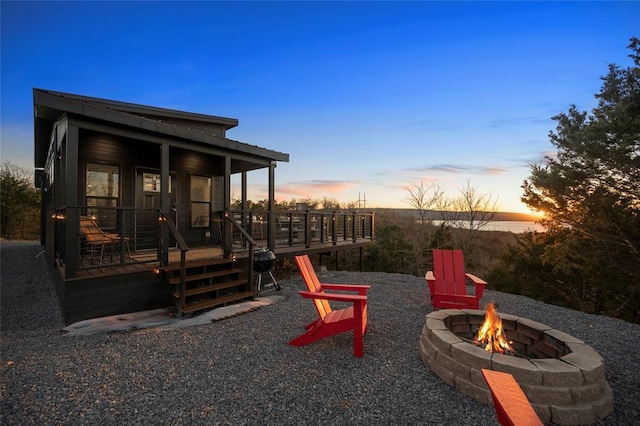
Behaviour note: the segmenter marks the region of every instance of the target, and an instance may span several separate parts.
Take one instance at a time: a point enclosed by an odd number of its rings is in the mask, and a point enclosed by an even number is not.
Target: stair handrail
[[[159,210],[159,223],[166,225],[171,235],[175,240],[177,245],[181,252],[180,259],[180,277],[179,294],[178,313],[178,317],[182,317],[182,310],[185,304],[186,280],[186,253],[189,249],[184,240],[184,239],[170,216]],[[164,248],[164,243],[160,245]],[[161,260],[164,256],[160,256]]]
[[[224,217],[231,223],[231,225],[238,229],[238,230],[247,241],[249,243],[248,260],[248,270],[247,272],[248,280],[251,284],[251,288],[253,285],[253,274],[254,252],[254,248],[257,244],[257,243],[242,225],[237,221],[233,217],[232,213],[229,211],[225,211]]]

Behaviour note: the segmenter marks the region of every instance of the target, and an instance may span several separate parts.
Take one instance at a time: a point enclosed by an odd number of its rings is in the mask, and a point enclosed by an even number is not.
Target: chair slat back
[[[435,286],[435,292],[441,294],[467,295],[463,250],[445,250],[433,249],[434,273],[436,279]]]
[[[308,255],[304,255],[300,256],[294,256],[301,275],[309,291],[318,293],[323,292],[322,287]],[[326,315],[333,311],[327,300],[321,299],[313,299],[316,308],[320,318],[324,319]]]
[[[80,229],[83,235],[88,242],[93,243],[103,243],[106,239],[103,232],[91,218],[86,216],[80,216]]]

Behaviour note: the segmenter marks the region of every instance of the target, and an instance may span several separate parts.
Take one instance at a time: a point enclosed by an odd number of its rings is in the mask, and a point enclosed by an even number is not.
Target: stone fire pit
[[[428,313],[420,340],[420,351],[423,361],[438,377],[461,392],[489,406],[493,405],[490,393],[480,370],[484,368],[512,374],[521,387],[542,421],[565,425],[590,424],[602,419],[613,410],[613,393],[605,377],[604,359],[593,349],[582,341],[567,334],[531,320],[500,313],[503,326],[517,356],[489,352],[473,343],[473,337],[484,320],[485,310],[446,309]]]

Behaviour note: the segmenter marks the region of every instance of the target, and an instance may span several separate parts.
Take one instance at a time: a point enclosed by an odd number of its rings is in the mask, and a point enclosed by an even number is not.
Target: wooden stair
[[[186,262],[185,291],[185,304],[181,310],[183,315],[255,297],[258,293],[251,289],[244,270],[236,267],[231,259],[214,258],[216,259],[201,259]],[[172,294],[177,307],[180,311],[180,263],[176,262],[161,268],[164,272],[167,283],[174,286],[175,290]]]

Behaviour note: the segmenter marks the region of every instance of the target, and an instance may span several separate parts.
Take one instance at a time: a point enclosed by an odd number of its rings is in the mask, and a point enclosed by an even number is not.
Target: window
[[[209,177],[198,176],[192,175],[190,183],[191,220],[191,226],[195,228],[208,228],[209,226],[211,206],[211,178]]]
[[[115,208],[119,203],[119,166],[88,163],[86,169],[86,201],[88,214],[99,216],[100,225],[109,227],[116,225],[116,213]]]

